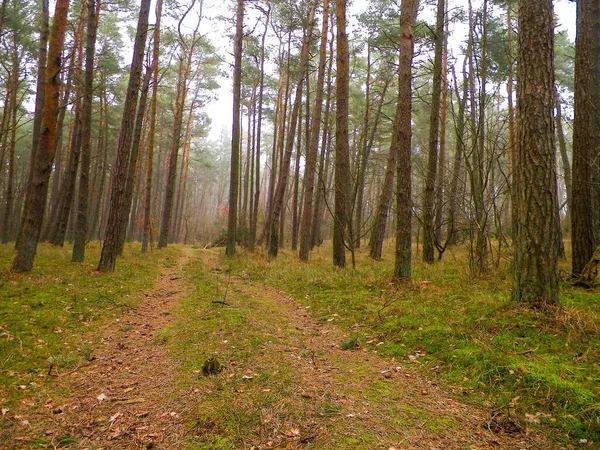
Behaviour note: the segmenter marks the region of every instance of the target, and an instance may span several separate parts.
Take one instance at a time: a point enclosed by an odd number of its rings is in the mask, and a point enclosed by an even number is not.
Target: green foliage
[[[18,275],[7,272],[14,256],[13,245],[0,245],[0,272],[4,274],[0,279],[0,288],[2,295],[0,306],[0,395],[3,400],[3,407],[10,407],[50,375],[60,374],[92,359],[97,337],[94,332],[105,321],[113,319],[142,300],[142,291],[151,287],[160,269],[161,264],[174,258],[180,251],[175,247],[171,247],[166,251],[149,253],[141,255],[138,247],[126,247],[124,257],[116,273],[108,274],[98,274],[91,263],[78,264],[70,263],[71,249],[67,247],[61,248],[43,244],[39,245],[33,274],[27,275]],[[98,243],[89,243],[88,254],[95,259],[99,256],[100,247]]]
[[[361,331],[352,337],[366,342],[383,354],[404,358],[407,362],[435,372],[452,384],[462,386],[466,397],[479,404],[483,392],[499,410],[506,408],[534,423],[546,422],[556,430],[558,440],[567,437],[600,440],[600,397],[598,373],[600,357],[600,297],[597,292],[584,291],[564,285],[561,298],[562,306],[556,310],[543,312],[527,309],[510,301],[510,272],[505,265],[488,278],[470,279],[463,250],[452,248],[445,256],[445,260],[433,266],[424,266],[415,260],[413,282],[401,285],[391,284],[392,262],[374,263],[359,251],[357,270],[331,270],[328,249],[317,249],[310,264],[298,264],[295,256],[285,251],[274,261],[263,260],[259,257],[240,257],[234,271],[243,270],[251,279],[267,283],[292,295],[310,309],[315,317],[335,317],[342,325],[355,332],[358,323]]]

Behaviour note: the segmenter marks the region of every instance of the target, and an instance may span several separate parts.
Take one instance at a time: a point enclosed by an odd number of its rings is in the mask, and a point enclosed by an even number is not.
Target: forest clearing
[[[0,388],[2,448],[211,449],[523,449],[598,448],[599,426],[600,294],[563,283],[562,307],[543,312],[523,308],[510,299],[508,270],[487,278],[472,279],[459,254],[452,254],[437,266],[416,264],[415,282],[389,283],[390,261],[375,263],[359,253],[356,271],[330,268],[327,243],[310,263],[298,262],[293,254],[284,251],[276,260],[247,252],[228,260],[220,250],[177,245],[142,256],[128,245],[120,271],[109,274],[97,273],[91,264],[71,264],[68,250],[42,244],[38,267],[30,276],[6,273],[14,249],[2,245],[0,254],[3,300],[0,309]],[[90,254],[99,254],[99,245],[91,244]]]

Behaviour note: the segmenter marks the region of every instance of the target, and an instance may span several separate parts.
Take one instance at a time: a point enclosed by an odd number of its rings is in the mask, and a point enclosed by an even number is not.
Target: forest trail
[[[99,332],[102,341],[93,348],[93,361],[56,379],[52,393],[45,389],[45,397],[23,406],[29,425],[14,424],[11,444],[0,448],[136,449],[141,448],[180,449],[372,449],[397,450],[422,449],[560,449],[540,436],[516,430],[490,431],[506,424],[501,416],[493,420],[489,412],[460,402],[460,390],[452,393],[418,365],[419,354],[406,361],[396,361],[365,349],[343,350],[339,347],[353,333],[338,326],[335,315],[318,321],[310,311],[285,294],[250,279],[246,273],[232,271],[220,254],[221,249],[203,250],[186,247],[176,264],[166,267],[142,303]],[[224,364],[221,372],[203,377],[200,362],[212,355]],[[182,335],[188,331],[193,335],[187,343]],[[212,284],[216,291],[202,288]],[[189,364],[195,357],[200,363]]]
[[[90,363],[60,375],[47,390],[42,391],[38,398],[23,406],[22,416],[27,418],[27,426],[18,423],[5,435],[6,443],[0,436],[0,448],[69,448],[96,449],[177,448],[186,431],[181,419],[181,406],[173,401],[176,379],[174,365],[169,357],[167,348],[161,340],[161,332],[172,320],[171,311],[186,293],[186,287],[179,275],[180,268],[187,263],[192,249],[185,248],[182,255],[174,265],[166,266],[153,287],[149,286],[142,302],[100,331],[90,351]]]
[[[352,330],[344,330],[336,324],[336,315],[318,320],[306,308],[284,293],[254,281],[243,271],[231,272],[227,262],[214,250],[201,253],[202,271],[220,279],[217,298],[208,294],[196,312],[210,330],[212,318],[218,324],[206,338],[213,343],[207,347],[224,365],[223,373],[190,381],[191,405],[198,405],[198,412],[190,411],[190,417],[197,417],[196,445],[189,448],[309,449],[381,449],[388,450],[429,449],[551,449],[560,447],[541,436],[530,434],[504,416],[470,406],[458,400],[462,390],[452,394],[449,388],[438,385],[435,375],[419,368],[418,353],[405,362],[383,357],[374,351],[365,349],[343,350],[339,347],[352,335]],[[228,437],[232,446],[220,446],[218,437],[225,429],[237,435]],[[234,326],[227,326],[228,315],[235,314]],[[228,416],[235,425],[228,429]]]

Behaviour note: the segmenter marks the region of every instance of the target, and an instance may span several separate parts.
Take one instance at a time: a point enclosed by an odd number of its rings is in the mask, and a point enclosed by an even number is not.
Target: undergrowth
[[[139,245],[126,246],[123,258],[118,259],[116,272],[100,274],[95,269],[100,251],[100,243],[92,242],[86,247],[87,263],[71,263],[71,246],[57,247],[46,244],[39,245],[32,274],[19,275],[9,271],[14,255],[13,244],[0,245],[0,408],[10,410],[16,403],[33,395],[47,382],[70,371],[94,358],[94,349],[98,342],[97,331],[104,321],[114,319],[135,306],[143,299],[143,291],[151,288],[161,269],[161,264],[167,264],[175,259],[181,250],[174,246],[159,252],[155,251],[142,255],[139,250]]]
[[[404,358],[430,372],[434,372],[451,385],[460,388],[466,400],[481,404],[482,391],[491,402],[491,408],[509,415],[529,427],[550,426],[557,440],[582,439],[600,442],[600,292],[583,290],[564,283],[561,287],[561,306],[547,311],[538,311],[513,302],[510,297],[511,277],[508,263],[503,263],[486,277],[474,278],[470,277],[465,249],[453,249],[446,252],[442,261],[430,266],[413,260],[413,281],[406,283],[391,282],[392,256],[379,263],[370,260],[363,249],[357,252],[357,268],[340,270],[332,267],[330,247],[316,249],[309,263],[299,263],[296,254],[282,250],[277,258],[270,260],[262,254],[242,254],[229,263],[235,273],[243,272],[250,280],[273,286],[291,295],[311,310],[316,319],[334,318],[364,344],[386,355]],[[393,255],[393,248],[387,248],[384,255]]]

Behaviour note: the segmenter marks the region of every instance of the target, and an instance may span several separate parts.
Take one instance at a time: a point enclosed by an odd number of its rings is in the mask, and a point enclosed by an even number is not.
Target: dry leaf
[[[111,423],[115,421],[120,417],[122,416],[122,413],[118,412],[117,413],[110,417],[109,422],[111,422]]]

